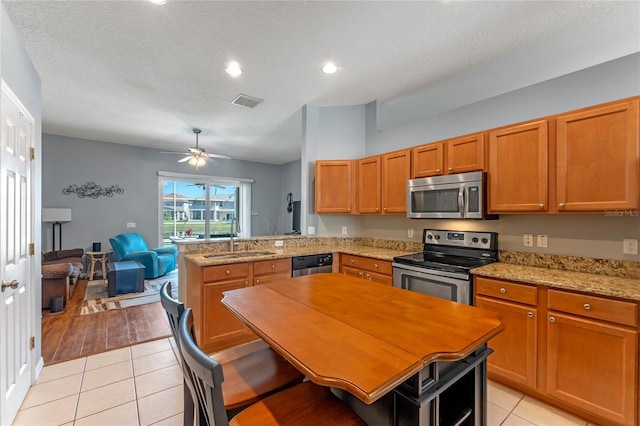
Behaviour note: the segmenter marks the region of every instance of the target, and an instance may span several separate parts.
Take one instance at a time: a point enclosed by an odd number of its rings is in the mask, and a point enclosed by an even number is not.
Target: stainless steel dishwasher
[[[292,257],[292,277],[315,274],[318,273],[328,273],[332,272],[332,268],[333,258],[331,253],[324,253],[322,254],[317,254]]]

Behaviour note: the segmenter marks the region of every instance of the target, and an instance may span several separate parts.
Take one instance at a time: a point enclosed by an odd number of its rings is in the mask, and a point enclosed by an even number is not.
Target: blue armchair
[[[176,268],[176,262],[177,250],[175,246],[154,248],[149,249],[145,241],[142,236],[136,233],[128,233],[118,235],[109,239],[111,245],[113,250],[112,260],[115,262],[124,261],[137,261],[141,263],[145,266],[145,279],[153,279],[166,274]]]

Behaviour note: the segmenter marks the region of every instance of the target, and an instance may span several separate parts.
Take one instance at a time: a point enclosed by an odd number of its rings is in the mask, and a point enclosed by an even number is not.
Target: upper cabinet
[[[443,141],[419,146],[412,149],[413,178],[433,176],[474,171],[484,170],[485,166],[485,146],[483,133],[477,133]]]
[[[546,120],[533,122],[504,128],[489,132],[489,139],[488,208],[491,213],[544,211],[548,211],[548,124]]]
[[[354,160],[332,160],[330,161],[316,161],[315,169],[315,209],[316,213],[338,213],[347,214],[352,212],[353,204],[355,199],[353,191],[354,185]]]
[[[357,198],[357,211],[361,214],[383,214],[406,213],[406,197],[407,181],[410,177],[411,161],[411,150],[402,150],[381,155],[365,158],[357,161],[357,186],[356,190]]]
[[[639,128],[638,100],[582,110],[571,114],[557,116],[557,208],[559,212],[572,211],[594,211],[634,209],[638,207],[639,190],[638,186],[639,150],[638,136]]]

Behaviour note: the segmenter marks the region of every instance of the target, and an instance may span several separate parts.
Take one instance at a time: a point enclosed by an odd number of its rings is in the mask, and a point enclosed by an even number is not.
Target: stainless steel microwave
[[[415,179],[408,180],[407,189],[407,217],[418,219],[494,219],[498,216],[486,214],[486,176],[483,171],[473,172]]]

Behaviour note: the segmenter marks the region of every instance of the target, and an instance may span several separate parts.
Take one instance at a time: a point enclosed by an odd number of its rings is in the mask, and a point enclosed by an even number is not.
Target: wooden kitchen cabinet
[[[238,263],[229,265],[209,266],[203,268],[202,295],[202,309],[201,314],[197,321],[201,321],[200,334],[196,336],[196,341],[201,348],[220,348],[227,347],[255,339],[257,337],[247,327],[233,316],[220,302],[223,296],[223,292],[245,287],[251,285],[251,271],[249,263]]]
[[[354,194],[355,166],[353,160],[332,160],[326,161],[316,161],[315,168],[315,209],[316,213],[335,213],[348,214],[352,212],[353,206],[355,199]]]
[[[542,120],[494,130],[489,133],[488,211],[492,213],[525,212],[546,212],[549,208],[548,202],[549,154],[548,120]]]
[[[637,209],[639,205],[639,115],[638,100],[598,106],[557,117],[557,190],[558,212],[572,212]]]
[[[485,169],[485,137],[483,133],[474,134],[423,145],[412,149],[412,178],[424,177],[483,170]]]
[[[410,177],[411,163],[411,150],[402,150],[358,160],[357,165],[357,198],[358,214],[383,214],[406,213],[406,203],[407,181]]]
[[[344,274],[361,278],[371,281],[388,285],[392,285],[393,278],[392,275],[392,265],[390,261],[376,259],[365,257],[346,254],[340,254],[340,272]]]
[[[621,425],[637,425],[638,397],[638,305],[634,303],[549,289],[548,294],[547,335],[547,394]]]
[[[488,346],[495,351],[488,359],[488,370],[490,375],[499,375],[505,378],[532,388],[536,388],[537,378],[537,352],[538,330],[537,288],[532,286],[479,277],[475,281],[476,296],[475,301],[476,306],[499,313],[505,327],[504,331],[490,341]]]
[[[273,281],[284,278],[291,278],[291,258],[282,258],[284,259],[279,259],[259,261],[254,262],[253,266],[254,280],[253,278],[254,285],[266,284]]]

